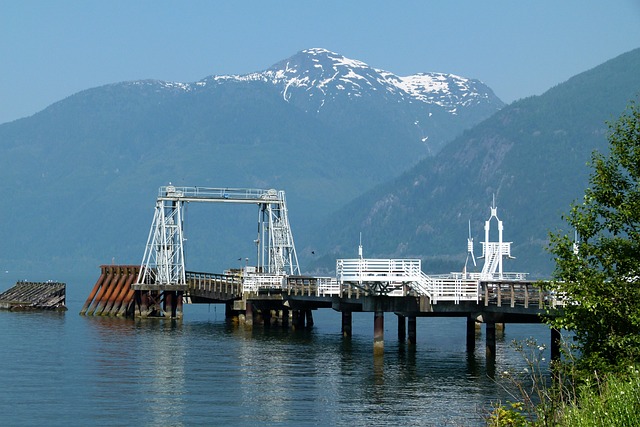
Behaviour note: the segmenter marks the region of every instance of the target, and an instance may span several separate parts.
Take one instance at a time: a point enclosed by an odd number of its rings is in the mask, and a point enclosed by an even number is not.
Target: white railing
[[[337,264],[337,280],[339,284],[346,283],[376,283],[399,284],[405,283],[419,295],[428,296],[433,303],[440,301],[453,301],[457,304],[461,301],[477,301],[479,293],[478,286],[478,278],[460,274],[429,276],[423,273],[421,269],[421,261],[417,259],[338,259]],[[397,295],[396,291],[393,296]]]
[[[337,279],[338,283],[351,282],[355,282],[359,283],[368,282],[413,282],[419,280],[421,273],[421,261],[414,259],[338,259],[336,271]]]
[[[328,277],[317,277],[317,296],[337,296],[341,294],[341,289],[339,284],[336,278]]]
[[[451,273],[451,275],[458,275],[466,277],[474,280],[483,281],[523,281],[527,280],[528,273],[514,272],[505,272],[501,273],[497,272],[493,273]]]
[[[285,276],[272,274],[248,274],[243,277],[243,292],[257,292],[260,290],[273,290],[275,289],[282,290]]]
[[[463,301],[479,301],[480,282],[488,280],[521,281],[526,279],[526,273],[510,273],[494,274],[489,277],[485,274],[479,273],[452,273],[444,275],[427,275],[421,271],[421,261],[416,259],[337,259],[336,278],[328,277],[316,277],[316,296],[341,296],[341,289],[344,284],[383,283],[396,286],[389,296],[407,296],[401,285],[405,284],[418,295],[429,297],[431,302],[435,304],[441,301],[452,301],[457,304]],[[256,293],[260,290],[284,290],[286,283],[286,276],[271,274],[254,274],[248,273],[243,278],[243,292],[251,292]]]
[[[246,201],[250,202],[267,200],[271,203],[276,203],[280,201],[278,191],[274,189],[231,188],[192,187],[178,187],[172,185],[159,187],[158,199],[194,199],[206,201],[230,201],[239,202]]]
[[[460,275],[450,275],[448,276],[431,277],[431,286],[431,302],[435,304],[439,301],[454,301],[456,304],[462,301],[478,301],[479,295],[479,281]]]

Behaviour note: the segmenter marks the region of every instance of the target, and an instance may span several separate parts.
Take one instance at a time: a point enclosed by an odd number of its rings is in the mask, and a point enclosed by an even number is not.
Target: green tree
[[[598,152],[592,154],[590,182],[582,203],[574,203],[565,219],[576,232],[579,241],[574,242],[574,236],[559,232],[551,235],[550,251],[555,255],[556,265],[552,289],[568,298],[562,315],[551,320],[552,326],[572,331],[575,335],[575,347],[579,352],[578,368],[592,372],[614,370],[624,365],[640,362],[640,110],[633,101],[620,118],[609,125],[609,152],[605,154]]]

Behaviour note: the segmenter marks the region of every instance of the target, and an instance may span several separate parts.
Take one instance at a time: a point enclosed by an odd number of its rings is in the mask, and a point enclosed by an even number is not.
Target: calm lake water
[[[385,347],[383,357],[373,357],[373,313],[353,313],[353,338],[342,338],[340,314],[328,309],[314,312],[315,325],[309,330],[295,331],[274,327],[233,327],[225,322],[223,305],[185,305],[183,321],[83,317],[78,314],[92,286],[77,290],[68,288],[67,313],[17,313],[0,311],[0,408],[3,425],[145,425],[164,426],[219,425],[241,426],[264,425],[334,425],[481,426],[492,401],[509,399],[496,372],[525,367],[522,358],[511,346],[512,341],[533,337],[543,344],[549,343],[549,333],[545,326],[508,324],[503,336],[498,336],[496,364],[486,362],[484,350],[484,328],[478,333],[475,354],[467,354],[465,347],[465,319],[418,318],[416,349],[398,341],[396,315],[385,313]]]

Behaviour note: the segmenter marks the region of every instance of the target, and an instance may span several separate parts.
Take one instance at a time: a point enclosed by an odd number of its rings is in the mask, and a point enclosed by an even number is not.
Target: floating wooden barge
[[[45,310],[66,311],[66,284],[58,282],[34,282],[23,281],[17,282],[15,286],[0,294],[0,309],[14,311]]]

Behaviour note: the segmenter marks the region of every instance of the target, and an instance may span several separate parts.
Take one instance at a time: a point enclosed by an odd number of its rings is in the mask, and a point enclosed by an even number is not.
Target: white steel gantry
[[[284,191],[256,189],[194,187],[177,187],[171,185],[160,187],[156,203],[155,212],[148,238],[137,284],[153,284],[162,288],[186,286],[184,246],[184,216],[185,204],[192,202],[204,202],[257,204],[259,208],[259,235],[256,241],[258,248],[258,270],[263,273],[280,276],[300,274],[299,266],[291,229],[289,224]]]

